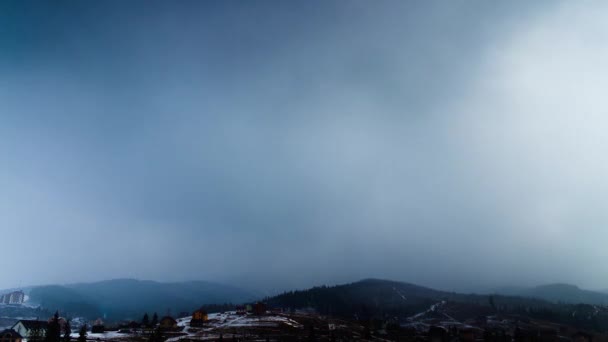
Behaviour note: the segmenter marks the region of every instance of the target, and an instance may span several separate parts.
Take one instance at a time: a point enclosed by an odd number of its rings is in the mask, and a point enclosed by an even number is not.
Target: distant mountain
[[[231,286],[208,282],[199,281],[167,283],[129,279],[119,279],[90,283],[86,283],[63,285],[53,285],[32,287],[29,292],[29,303],[38,304],[44,308],[51,311],[59,310],[70,316],[83,316],[91,319],[102,317],[114,321],[129,319],[139,320],[145,312],[151,314],[157,312],[159,316],[165,315],[169,310],[174,315],[184,311],[190,311],[204,304],[239,303],[249,301],[257,297],[257,294]]]
[[[557,283],[528,288],[521,287],[517,288],[507,288],[497,289],[495,293],[506,295],[528,297],[541,299],[556,303],[583,304],[604,305],[608,305],[608,294],[600,292],[581,289],[574,285]]]

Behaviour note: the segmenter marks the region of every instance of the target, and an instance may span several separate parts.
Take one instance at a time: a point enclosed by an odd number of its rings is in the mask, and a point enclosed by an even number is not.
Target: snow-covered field
[[[302,328],[300,324],[289,318],[281,315],[273,315],[271,314],[262,316],[246,315],[238,315],[233,311],[231,312],[209,314],[208,318],[209,320],[203,328],[203,330],[210,330],[220,328],[254,326],[278,326],[282,324],[298,328]],[[189,327],[190,323],[190,317],[178,319],[178,326],[185,327]]]
[[[233,310],[232,312],[218,313],[209,315],[209,321],[201,328],[190,328],[190,317],[178,319],[178,326],[183,327],[183,332],[188,334],[187,335],[171,338],[168,342],[178,341],[182,339],[197,339],[201,340],[217,338],[218,334],[223,331],[229,332],[235,328],[275,327],[286,326],[296,328],[302,328],[301,324],[283,315],[275,315],[271,314],[262,316],[246,315],[238,315]]]
[[[234,311],[230,312],[209,314],[208,320],[203,327],[190,327],[191,316],[177,319],[177,324],[181,331],[184,335],[170,338],[166,341],[171,342],[179,341],[183,339],[199,340],[216,339],[221,332],[225,337],[229,337],[236,330],[254,328],[266,328],[289,327],[298,329],[303,328],[301,324],[285,316],[276,314],[270,314],[261,316],[247,315],[238,315]],[[116,340],[127,340],[132,334],[113,331],[95,334],[89,332],[86,339],[103,341]],[[78,338],[78,332],[74,332],[70,335],[75,339]]]
[[[129,337],[129,334],[121,333],[114,331],[107,331],[109,332],[99,333],[90,333],[92,332],[87,333],[87,339],[93,339],[98,340],[96,339],[103,340],[101,341],[106,340]],[[77,332],[73,332],[70,336],[75,339],[79,338],[79,333]]]

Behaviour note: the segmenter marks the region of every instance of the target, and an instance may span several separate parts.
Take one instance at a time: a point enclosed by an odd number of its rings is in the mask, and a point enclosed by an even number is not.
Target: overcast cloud
[[[368,277],[390,278],[446,289],[474,289],[503,285],[529,285],[559,281],[594,288],[608,288],[603,260],[608,256],[608,180],[607,96],[608,82],[608,6],[601,2],[509,2],[501,4],[482,1],[338,1],[118,2],[0,3],[0,215],[4,261],[0,288],[126,277],[169,281],[203,279],[271,290],[352,281]]]

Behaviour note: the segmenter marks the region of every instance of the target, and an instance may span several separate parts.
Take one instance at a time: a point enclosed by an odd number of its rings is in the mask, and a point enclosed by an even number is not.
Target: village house
[[[263,315],[267,312],[267,308],[266,304],[259,302],[257,302],[253,304],[247,304],[243,307],[237,307],[237,314],[246,314]]]
[[[207,311],[201,308],[193,312],[191,322],[190,321],[190,326],[197,327],[203,326],[208,320],[208,315]]]
[[[48,326],[48,321],[30,320],[21,320],[14,324],[11,329],[15,331],[25,339],[37,338],[41,338],[45,336]]]
[[[473,328],[469,327],[466,327],[459,329],[458,333],[460,341],[468,342],[472,342],[476,340],[476,336],[475,335],[476,331]]]
[[[14,330],[10,329],[3,330],[5,331],[0,332],[0,342],[22,342],[23,338],[19,333]]]
[[[103,321],[99,318],[94,322],[94,323],[91,328],[91,332],[94,333],[104,333],[105,331],[105,326]]]
[[[245,315],[246,313],[246,307],[242,305],[236,307],[236,314],[239,315]]]
[[[173,318],[169,316],[165,316],[160,320],[159,325],[160,329],[165,330],[172,330],[177,328],[177,321]]]
[[[252,307],[252,313],[255,315],[262,315],[266,314],[267,308],[266,304],[260,302],[256,302]]]

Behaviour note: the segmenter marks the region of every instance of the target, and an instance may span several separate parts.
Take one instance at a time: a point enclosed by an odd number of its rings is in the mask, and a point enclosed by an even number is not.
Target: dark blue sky
[[[608,30],[598,13],[601,3],[580,4],[466,1],[322,1],[12,2],[0,2],[0,188],[0,224],[4,237],[21,243],[9,244],[7,253],[23,257],[3,268],[17,277],[0,281],[0,287],[127,277],[162,280],[207,279],[272,289],[349,281],[367,277],[385,277],[445,288],[470,288],[500,284],[568,281],[591,287],[605,287],[604,280],[580,269],[603,255],[595,235],[608,220],[597,200],[603,198],[601,148],[606,142],[597,128],[606,122],[594,112],[604,104],[597,90],[602,88],[602,58],[606,53],[600,43]],[[62,266],[60,271],[48,266],[50,259]]]

